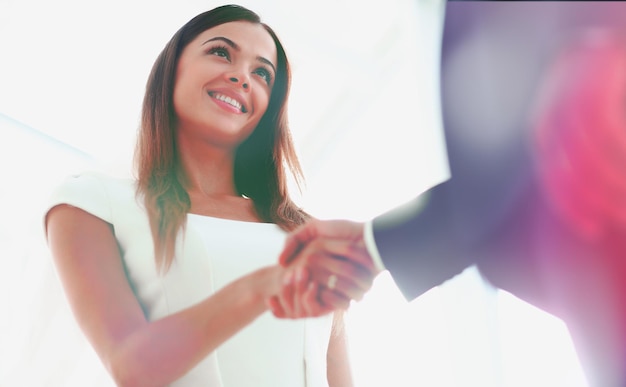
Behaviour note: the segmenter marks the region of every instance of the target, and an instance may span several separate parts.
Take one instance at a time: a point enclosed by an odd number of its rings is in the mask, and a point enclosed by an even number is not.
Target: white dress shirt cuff
[[[385,267],[375,242],[373,231],[373,219],[364,223],[364,233],[363,238],[368,252],[372,258],[375,268],[380,271],[384,271]]]

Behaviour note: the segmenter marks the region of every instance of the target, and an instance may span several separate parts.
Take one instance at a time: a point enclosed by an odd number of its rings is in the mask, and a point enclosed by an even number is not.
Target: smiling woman
[[[330,335],[332,321],[328,318],[281,321],[267,314],[267,299],[277,292],[284,278],[292,269],[279,266],[276,260],[286,232],[310,217],[293,203],[287,192],[285,164],[298,176],[300,170],[287,127],[285,106],[289,90],[290,70],[285,52],[275,33],[253,12],[240,6],[221,6],[194,17],[176,33],[156,60],[147,84],[136,152],[137,179],[120,179],[91,171],[67,178],[53,193],[45,219],[48,242],[60,280],[77,322],[110,375],[117,385],[176,386],[351,386],[340,312],[335,313],[335,333]]]

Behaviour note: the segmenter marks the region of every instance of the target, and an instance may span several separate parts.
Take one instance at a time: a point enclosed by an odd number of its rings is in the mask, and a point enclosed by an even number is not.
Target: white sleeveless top
[[[113,225],[115,236],[120,246],[129,281],[149,321],[154,321],[198,303],[237,278],[264,266],[275,264],[284,243],[285,233],[275,224],[238,221],[188,214],[185,233],[178,237],[174,263],[165,275],[157,274],[148,219],[142,204],[135,196],[135,182],[130,179],[113,178],[93,172],[67,178],[52,195],[49,208],[59,204],[70,204],[86,211]],[[312,319],[288,320],[278,319],[266,312],[227,341],[177,381],[171,387],[299,387],[327,387],[326,372],[326,356],[331,326],[331,316]]]

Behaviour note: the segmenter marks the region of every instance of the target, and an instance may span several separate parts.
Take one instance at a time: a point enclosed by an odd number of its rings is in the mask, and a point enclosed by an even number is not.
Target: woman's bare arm
[[[118,246],[110,224],[80,209],[66,205],[60,205],[53,208],[47,215],[48,240],[56,267],[77,322],[118,385],[123,386],[163,386],[179,378],[222,343],[266,311],[266,299],[277,292],[284,269],[278,266],[261,269],[235,281],[195,306],[153,322],[147,321],[126,277]]]

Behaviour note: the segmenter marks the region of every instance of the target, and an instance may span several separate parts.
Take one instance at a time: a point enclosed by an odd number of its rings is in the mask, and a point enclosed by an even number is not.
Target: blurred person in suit
[[[448,2],[446,8],[442,47],[441,80],[443,123],[451,178],[423,193],[412,202],[364,223],[345,220],[312,221],[292,233],[280,258],[283,264],[300,261],[302,269],[287,281],[280,296],[270,300],[274,315],[285,318],[323,314],[345,305],[346,299],[361,299],[345,290],[356,277],[365,284],[386,269],[409,301],[462,272],[467,267],[476,264],[486,281],[561,318],[567,324],[590,385],[606,387],[626,385],[626,196],[626,46],[619,23],[626,15],[626,3]],[[354,263],[353,270],[332,270],[332,266],[315,265],[325,255]]]

